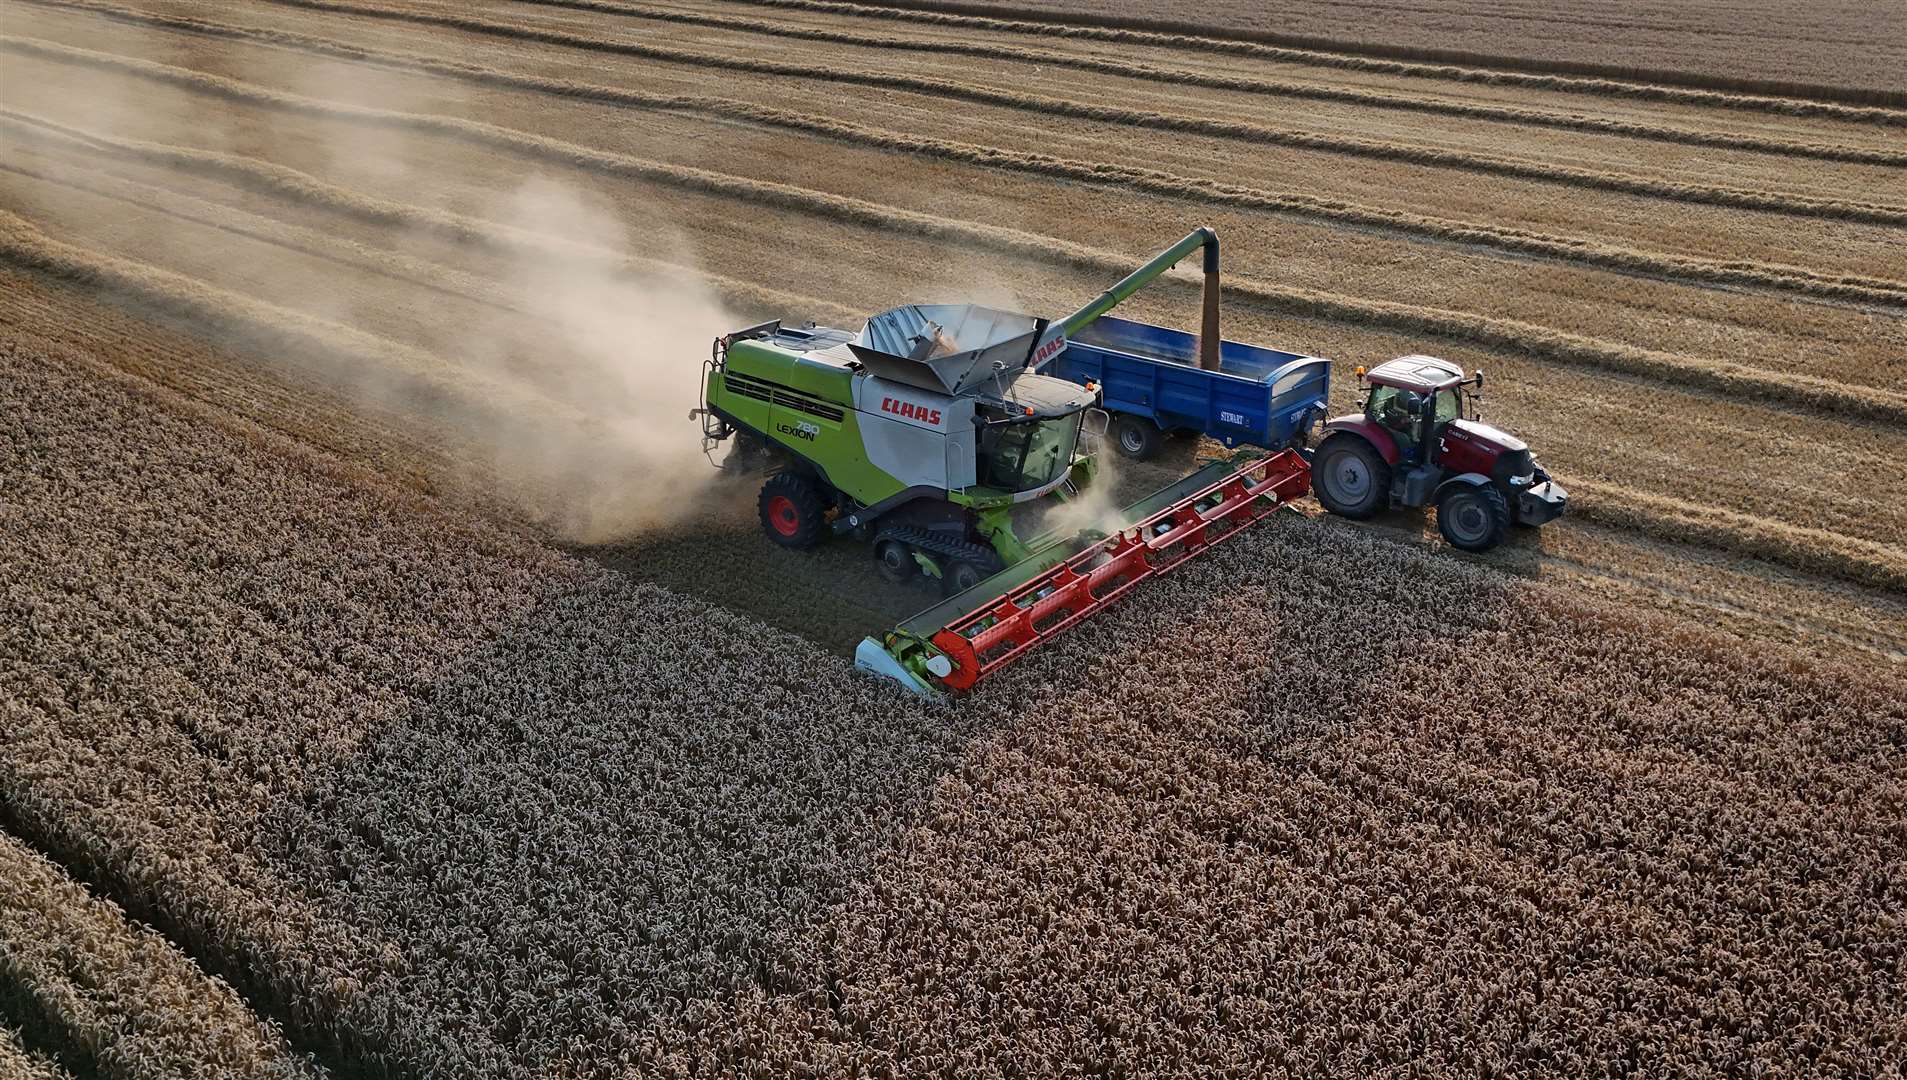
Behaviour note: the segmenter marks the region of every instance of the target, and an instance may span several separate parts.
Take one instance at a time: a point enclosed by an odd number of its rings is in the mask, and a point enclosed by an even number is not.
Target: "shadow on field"
[[[1182,574],[1169,575],[952,709],[930,707],[868,679],[808,642],[712,604],[731,604],[799,628],[811,603],[845,645],[911,611],[887,609],[865,547],[841,541],[807,553],[774,548],[749,521],[710,520],[621,551],[628,574],[587,574],[436,678],[417,707],[265,816],[259,846],[270,866],[319,905],[357,959],[365,992],[342,997],[336,1028],[393,1055],[396,1069],[443,1075],[615,1075],[625,1055],[712,1022],[735,1032],[708,1031],[710,1049],[745,1054],[756,988],[809,1017],[796,1042],[842,1037],[838,987],[880,978],[883,963],[851,952],[886,938],[880,923],[837,924],[903,850],[901,831],[976,740],[1025,745],[1095,772],[1110,753],[1179,775],[1187,761],[1247,774],[1285,769],[1323,741],[1354,740],[1370,713],[1395,709],[1437,683],[1436,639],[1500,627],[1506,581],[1353,530],[1282,516]],[[891,975],[898,980],[967,954],[953,925],[914,927]],[[1181,807],[1212,841],[1231,846],[1248,821],[1227,819],[1229,803]],[[1005,839],[981,836],[954,848],[961,862],[984,861]],[[1460,617],[1424,617],[1430,593],[1463,597]],[[989,902],[981,865],[949,868]],[[630,580],[639,571],[695,591],[695,599]],[[1157,486],[1135,469],[1121,483]],[[1191,868],[1154,870],[1167,883]]]
[[[400,971],[369,987],[362,1014],[339,1018],[434,1075],[542,1075],[560,1063],[573,1075],[602,1075],[643,1026],[680,1013],[687,1001],[757,984],[781,992],[818,987],[824,977],[798,944],[801,929],[836,900],[970,736],[969,723],[866,679],[804,642],[675,595],[609,575],[589,574],[437,680],[420,708],[319,777],[301,797],[266,814],[261,846],[276,869],[308,891],[360,944],[366,970]]]
[[[891,584],[877,574],[870,545],[848,538],[834,538],[811,550],[793,552],[766,539],[753,517],[728,520],[704,520],[621,544],[579,548],[576,553],[636,581],[651,582],[727,609],[775,629],[798,636],[838,656],[849,657],[863,637],[879,633],[939,601],[938,585],[921,577],[906,585]]]
[[[850,656],[863,637],[877,635],[941,600],[938,583],[922,577],[901,586],[885,581],[876,570],[871,545],[848,537],[833,538],[808,551],[783,549],[766,538],[756,516],[754,494],[763,482],[761,476],[741,476],[722,481],[724,499],[710,501],[706,510],[687,521],[624,542],[577,547],[575,553],[638,581],[647,581],[711,603],[808,640],[838,656]],[[1143,464],[1108,460],[1102,482],[1109,505],[1123,505],[1171,483],[1201,466],[1201,445],[1192,439],[1169,439],[1157,460]],[[1038,521],[1016,519],[1016,530],[1026,539],[1039,531]]]

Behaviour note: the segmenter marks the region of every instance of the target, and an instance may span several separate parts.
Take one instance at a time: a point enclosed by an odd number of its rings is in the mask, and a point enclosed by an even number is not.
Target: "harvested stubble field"
[[[1801,36],[1713,4],[1566,11],[1535,34],[1527,10],[1357,4],[1363,28],[1258,24],[1220,4],[1203,27],[1141,25],[1090,0],[990,11],[952,2],[874,9],[817,0],[434,2],[0,0],[0,894],[0,1074],[63,1076],[1142,1075],[1304,1073],[1875,1075],[1907,1064],[1907,676],[1907,325],[1907,109],[1890,97],[1888,24],[1850,11]],[[925,599],[878,583],[855,547],[784,553],[754,530],[751,488],[714,482],[684,419],[710,335],[771,315],[845,322],[900,301],[949,297],[1061,312],[1197,222],[1226,237],[1228,335],[1364,363],[1424,350],[1491,371],[1490,417],[1526,436],[1579,499],[1574,516],[1483,559],[1456,558],[1407,516],[1371,528],[1284,514],[947,707],[926,706],[855,677],[846,650]],[[1183,280],[1131,304],[1138,317],[1184,323],[1195,295]],[[1705,20],[1728,17],[1727,48],[1690,45]]]

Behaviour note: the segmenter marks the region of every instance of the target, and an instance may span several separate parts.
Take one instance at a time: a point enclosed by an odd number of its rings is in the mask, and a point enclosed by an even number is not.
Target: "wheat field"
[[[1263,7],[790,0],[261,0],[0,0],[0,880],[0,1074],[30,1076],[632,1077],[637,1076],[1881,1075],[1906,1065],[1907,798],[1907,444],[1907,126],[1896,16],[1842,4],[1812,16],[1702,0],[1659,6],[1324,3],[1283,18]],[[1057,315],[1202,223],[1224,237],[1225,336],[1335,358],[1334,406],[1356,407],[1349,368],[1421,351],[1489,372],[1486,418],[1525,438],[1574,497],[1570,516],[1481,557],[1448,550],[1421,514],[1356,525],[1303,506],[1172,575],[952,703],[924,704],[854,672],[852,645],[933,599],[881,581],[853,543],[791,553],[760,536],[752,486],[718,478],[687,419],[712,336],[769,317],[844,325],[904,301],[968,301]],[[1172,276],[1120,313],[1189,325],[1198,282]],[[1206,449],[1188,442],[1119,478],[1139,491],[1184,473]]]

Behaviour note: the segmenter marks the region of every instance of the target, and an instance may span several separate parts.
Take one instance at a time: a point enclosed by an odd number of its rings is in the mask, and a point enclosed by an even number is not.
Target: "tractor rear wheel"
[[[1472,552],[1484,552],[1500,545],[1510,525],[1510,516],[1506,500],[1500,491],[1492,485],[1453,485],[1437,501],[1437,519],[1440,532],[1453,547]]]
[[[825,503],[818,483],[801,473],[783,472],[770,477],[763,487],[758,498],[758,511],[763,528],[769,539],[782,546],[792,548],[807,548],[819,543],[825,532]]]
[[[1157,455],[1163,434],[1156,424],[1144,418],[1121,414],[1115,417],[1110,427],[1114,443],[1120,454],[1133,460],[1146,461]]]
[[[1360,435],[1339,431],[1326,438],[1314,455],[1311,466],[1312,488],[1319,502],[1330,512],[1354,520],[1368,519],[1388,505],[1391,482],[1391,469],[1374,446]]]

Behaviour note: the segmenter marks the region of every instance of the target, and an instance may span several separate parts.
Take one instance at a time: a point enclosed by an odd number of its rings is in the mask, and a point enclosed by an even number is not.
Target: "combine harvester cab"
[[[819,327],[789,329],[772,322],[719,338],[705,379],[702,418],[706,446],[739,435],[742,458],[770,469],[758,503],[767,537],[785,547],[809,547],[834,534],[871,541],[881,573],[897,583],[922,574],[941,579],[946,593],[961,592],[1031,553],[1012,529],[1014,508],[1048,498],[1063,498],[1090,480],[1094,460],[1082,448],[1082,431],[1104,430],[1092,390],[1030,371],[1032,353],[1047,323],[1030,316],[964,305],[907,305],[875,316],[859,334]]]

